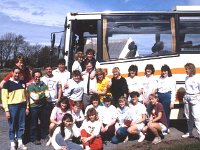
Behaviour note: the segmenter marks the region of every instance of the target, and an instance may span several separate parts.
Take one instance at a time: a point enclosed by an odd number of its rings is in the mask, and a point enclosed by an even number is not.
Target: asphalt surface
[[[6,119],[5,116],[4,112],[1,109],[0,112],[0,150],[9,150],[10,148],[10,144],[8,134],[8,124]],[[166,135],[163,141],[168,141],[172,140],[181,139],[181,135],[186,131],[186,122],[184,121],[171,121],[172,127],[170,127],[170,134]],[[137,140],[131,140],[126,143],[122,143],[115,145],[110,143],[104,144],[104,150],[110,150],[115,149],[119,150],[128,145],[137,145]],[[41,140],[42,145],[34,145],[34,144],[30,142],[25,145],[28,147],[28,150],[53,150],[53,147],[51,146],[45,146],[47,141],[48,140]],[[196,130],[195,128],[194,135],[196,135]],[[145,149],[143,148],[141,148],[141,150]]]

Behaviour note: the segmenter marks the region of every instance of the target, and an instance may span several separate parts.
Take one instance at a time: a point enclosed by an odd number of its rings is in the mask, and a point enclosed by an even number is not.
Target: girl
[[[154,76],[155,69],[153,65],[151,64],[147,64],[145,68],[145,76],[141,79],[142,83],[142,89],[143,99],[143,103],[147,108],[147,112],[149,117],[151,110],[152,106],[150,102],[149,101],[149,95],[151,94],[155,94],[157,89],[157,81],[155,77]]]
[[[108,88],[110,84],[110,79],[106,78],[105,75],[104,71],[100,68],[99,67],[96,71],[97,87],[97,89],[91,89],[90,91],[91,93],[95,93],[99,95],[100,95],[100,105],[103,105],[103,97],[106,95],[111,95],[111,94],[108,90]]]
[[[175,100],[175,96],[176,90],[175,91],[176,86],[176,82],[175,81],[172,77],[172,74],[170,69],[168,65],[163,65],[161,68],[161,75],[159,79],[158,80],[158,90],[157,88],[158,94],[157,92],[158,96],[160,102],[163,106],[165,113],[167,121],[168,127],[169,127],[170,115],[170,109],[173,108],[173,104]],[[165,135],[167,132],[167,131],[164,133]],[[168,132],[169,132],[169,130],[168,128]]]
[[[128,78],[126,78],[126,79],[128,86],[128,92],[129,94],[134,91],[138,92],[140,95],[142,91],[141,90],[141,84],[140,77],[137,76],[138,72],[138,67],[135,65],[131,65],[128,70]],[[130,95],[128,98],[129,103],[131,100]],[[139,100],[142,99],[141,97]]]
[[[65,114],[62,120],[62,122],[55,130],[52,137],[52,144],[55,150],[83,150],[81,146],[73,142],[72,141],[72,137],[74,136],[78,138],[79,136],[80,138],[80,132],[79,130],[73,122],[73,119],[71,114],[67,113],[68,114]]]
[[[85,117],[87,114],[88,109],[93,108],[95,108],[96,112],[97,110],[98,116],[100,119],[100,115],[102,106],[98,105],[100,104],[100,99],[98,94],[93,94],[90,99],[90,103],[92,103],[86,107],[85,112]]]
[[[62,121],[63,116],[67,113],[70,113],[69,104],[65,97],[62,97],[59,102],[58,101],[57,107],[54,107],[51,113],[50,120],[51,124],[50,122],[49,129],[49,133],[50,137],[48,143],[47,141],[46,146],[49,146],[51,143],[51,136],[52,136],[55,129]]]
[[[75,54],[74,59],[75,60],[72,66],[72,72],[75,70],[80,70],[78,71],[82,72],[82,69],[81,64],[83,60],[83,52],[79,51]]]
[[[142,142],[145,138],[144,134],[141,132],[144,126],[145,126],[144,122],[146,121],[146,107],[142,104],[138,102],[139,98],[139,93],[137,92],[132,92],[130,95],[131,99],[130,108],[130,114],[129,114],[131,119],[131,123],[130,126],[127,131],[129,132],[127,133],[139,135],[139,137],[138,142]]]
[[[100,134],[101,124],[99,120],[98,121],[98,116],[96,110],[94,108],[90,108],[87,112],[86,120],[83,123],[81,127],[81,140],[85,149],[86,150],[102,150],[103,148],[103,143]]]
[[[83,80],[81,74],[81,72],[77,70],[76,70],[72,72],[72,79],[68,80],[68,88],[64,90],[64,91],[63,95],[68,97],[69,99],[70,109],[72,110],[74,103],[75,102],[79,102],[80,104],[81,109],[83,109],[83,103],[82,98],[84,90],[84,82],[81,80]]]
[[[74,102],[73,107],[71,111],[71,113],[77,127],[80,128],[84,119],[83,111],[80,109],[80,103],[78,102]]]
[[[123,141],[125,142],[129,139],[125,140],[128,135],[127,128],[128,128],[126,124],[125,123],[126,120],[128,120],[129,114],[129,109],[126,98],[123,96],[121,96],[118,101],[118,105],[119,105],[117,109],[117,121],[115,125],[115,136],[112,137],[112,143],[117,144]]]
[[[100,121],[102,122],[101,131],[101,135],[103,140],[106,141],[110,141],[113,136],[114,136],[115,128],[115,123],[117,118],[116,113],[117,115],[117,111],[115,106],[111,105],[112,98],[108,96],[105,96],[104,101],[104,106],[102,106],[101,115],[101,119]]]
[[[151,129],[150,130],[155,136],[154,140],[152,142],[153,144],[157,144],[161,142],[161,137],[159,136],[159,132],[160,133],[167,130],[167,123],[165,113],[162,105],[159,101],[158,103],[158,96],[154,94],[150,94],[149,97],[149,99],[152,104],[153,108],[151,112],[150,119],[149,117],[149,122],[147,124],[143,129],[144,134],[146,131],[147,133],[147,129]]]

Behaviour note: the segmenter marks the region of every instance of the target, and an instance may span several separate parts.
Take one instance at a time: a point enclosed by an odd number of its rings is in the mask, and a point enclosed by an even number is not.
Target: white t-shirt
[[[174,79],[172,78],[174,77],[169,77],[161,78],[161,76],[158,80],[158,92],[161,93],[171,92],[171,101],[175,101],[176,86],[176,83]]]
[[[198,94],[200,90],[200,77],[197,75],[195,75],[191,77],[187,76],[186,75],[185,81],[185,85],[187,95],[188,94]]]
[[[117,124],[116,122],[115,127],[116,131],[119,127],[124,127],[125,126],[124,123],[125,119],[130,119],[128,118],[129,116],[129,111],[130,111],[128,106],[126,106],[122,109],[118,107],[117,110]]]
[[[84,93],[88,94],[87,93],[87,86],[88,82],[89,73],[87,73],[83,75],[84,87]],[[89,79],[90,80],[89,89],[89,90],[92,89],[97,89],[97,82],[96,78],[92,79]]]
[[[93,122],[85,120],[84,121],[80,129],[80,130],[85,129],[88,134],[96,136],[99,136],[101,127],[101,122],[98,120]]]
[[[78,82],[78,83],[73,80],[73,79],[69,79],[71,80],[68,80],[68,88],[64,90],[63,95],[69,97],[71,100],[76,101],[81,101],[82,99],[83,94],[84,90],[84,82],[82,81]]]
[[[59,82],[58,78],[53,75],[52,77],[44,76],[41,78],[41,82],[42,80],[48,87],[49,95],[48,100],[49,102],[53,102],[57,101],[58,95],[58,88],[60,84],[61,86],[60,80]]]
[[[52,74],[57,78],[58,78],[62,86],[62,89],[64,89],[64,86],[70,78],[70,72],[66,70],[65,70],[62,72],[60,72],[58,68],[54,70],[53,69]]]
[[[145,105],[140,103],[139,101],[136,105],[134,105],[130,104],[130,110],[129,115],[132,120],[132,122],[135,122],[133,123],[137,122],[137,121],[142,119],[142,115],[147,114]]]
[[[100,106],[96,106],[98,107],[94,109],[97,111],[99,119],[100,117],[101,119],[100,115],[101,117],[102,106],[98,105]],[[87,115],[87,111],[91,108],[94,108],[92,104],[91,104],[87,106],[85,110],[85,117]]]
[[[72,66],[72,72],[75,70],[80,70],[78,71],[82,72],[82,68],[79,62],[78,61],[74,61],[73,65]]]
[[[65,141],[68,140],[72,140],[72,138],[73,136],[78,137],[80,136],[80,131],[74,123],[73,126],[69,128],[67,127],[64,128],[65,135],[64,139]],[[58,126],[55,130],[52,137],[52,145],[56,150],[61,149],[61,145],[58,145],[56,141],[56,135],[61,133],[60,128],[60,126]],[[64,146],[63,144],[62,146]]]
[[[145,99],[148,99],[149,95],[153,93],[151,92],[154,92],[157,88],[157,82],[156,78],[152,75],[149,77],[143,76],[141,79],[142,82],[141,87],[142,85],[143,95]]]
[[[115,106],[111,105],[109,106],[110,107],[102,106],[101,115],[102,119],[101,117],[101,122],[105,124],[110,124],[112,121],[117,119],[117,110]]]

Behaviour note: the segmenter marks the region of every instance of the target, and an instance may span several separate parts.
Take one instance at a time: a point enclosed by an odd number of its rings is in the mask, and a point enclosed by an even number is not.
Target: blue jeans
[[[163,106],[167,122],[168,127],[169,127],[170,119],[169,120],[170,116],[171,108],[170,110],[171,98],[171,92],[166,92],[168,93],[158,93],[158,97],[160,102]]]
[[[9,129],[9,135],[10,141],[14,141],[15,135],[16,133],[17,139],[22,139],[22,135],[24,134],[25,126],[25,120],[26,106],[26,102],[18,104],[9,104],[8,106],[10,114],[10,118],[8,119]]]
[[[128,135],[127,129],[129,128],[127,127],[120,127],[116,132],[116,136],[115,134],[112,138],[112,143],[114,144],[118,144],[120,142],[124,141]]]
[[[55,140],[58,145],[61,146],[66,146],[66,149],[73,150],[83,150],[83,148],[78,144],[74,143],[70,140],[65,140],[64,142],[64,139],[60,133],[58,133],[55,138],[57,138]]]
[[[48,122],[49,118],[47,116],[47,112],[44,106],[39,106],[41,107],[30,107],[30,138],[31,142],[35,142],[34,141],[39,139],[40,138],[45,138],[48,134]],[[40,127],[38,123],[38,122],[38,118],[40,121]]]

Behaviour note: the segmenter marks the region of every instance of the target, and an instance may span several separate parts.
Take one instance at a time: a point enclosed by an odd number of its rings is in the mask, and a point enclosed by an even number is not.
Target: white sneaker
[[[162,141],[160,137],[155,137],[153,141],[152,140],[152,144],[157,144],[161,142]]]
[[[122,142],[124,143],[128,142],[129,138],[128,137],[128,135],[125,140]]]
[[[50,137],[46,144],[46,146],[50,146],[51,144],[51,137]]]
[[[182,138],[190,138],[195,137],[191,134],[189,133],[185,133],[187,134],[182,135]]]
[[[19,145],[17,150],[27,150],[28,149],[25,145],[21,144],[22,145]]]
[[[15,147],[16,146],[12,146],[11,145],[10,150],[16,150]]]
[[[140,131],[138,142],[143,142],[145,138],[145,135],[141,132]]]
[[[85,150],[90,150],[90,148],[91,147],[87,146],[86,145]]]

